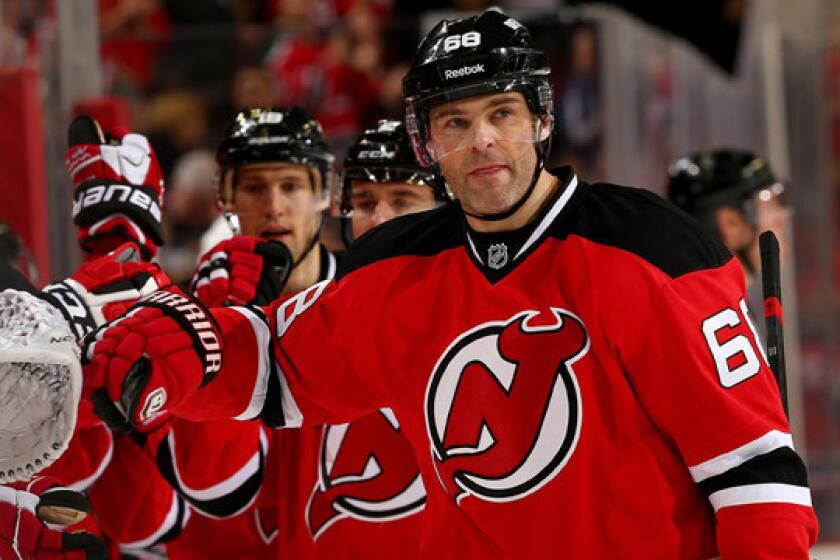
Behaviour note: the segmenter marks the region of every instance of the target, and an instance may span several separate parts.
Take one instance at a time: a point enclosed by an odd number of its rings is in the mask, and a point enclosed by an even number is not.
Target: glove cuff
[[[110,215],[121,214],[126,216],[136,223],[150,239],[160,246],[164,244],[161,220],[161,202],[157,189],[143,185],[133,185],[109,179],[93,179],[80,184],[74,193],[73,220],[75,225],[81,227],[88,226]]]

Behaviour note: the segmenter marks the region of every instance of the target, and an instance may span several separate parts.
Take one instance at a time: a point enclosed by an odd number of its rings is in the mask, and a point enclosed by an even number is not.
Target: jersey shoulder
[[[449,203],[429,211],[411,214],[392,219],[369,231],[354,241],[344,253],[339,266],[336,281],[357,270],[387,259],[404,256],[413,256],[428,257],[463,244],[463,220],[456,204]]]
[[[560,235],[577,235],[599,244],[610,246],[627,251],[637,256],[672,278],[676,278],[695,271],[721,267],[733,257],[726,247],[698,222],[682,211],[649,190],[606,183],[595,183],[585,186],[586,195],[581,197],[577,208],[571,214],[568,221],[559,228]]]

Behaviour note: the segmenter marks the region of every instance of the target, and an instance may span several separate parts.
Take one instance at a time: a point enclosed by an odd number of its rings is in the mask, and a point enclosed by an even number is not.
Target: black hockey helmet
[[[720,207],[731,207],[742,213],[752,225],[756,225],[756,208],[754,195],[761,190],[777,184],[781,187],[764,159],[748,151],[719,149],[688,154],[676,160],[669,168],[668,191],[669,200],[704,224],[714,230],[716,226],[715,213]]]
[[[401,121],[391,120],[380,120],[375,127],[364,131],[350,148],[343,164],[339,210],[344,215],[348,215],[352,209],[351,198],[353,180],[361,180],[375,182],[402,182],[431,187],[437,200],[448,200],[445,186],[430,169],[420,166],[415,157],[405,125]]]
[[[427,148],[429,110],[433,107],[453,100],[495,93],[517,91],[522,93],[532,113],[541,118],[547,130],[540,133],[537,147],[541,165],[548,148],[547,141],[550,132],[552,112],[552,93],[548,78],[550,71],[545,53],[537,48],[529,32],[522,24],[498,11],[488,10],[477,16],[444,20],[432,29],[419,46],[409,71],[402,83],[406,106],[406,124],[418,161],[425,166],[433,165],[434,159]]]
[[[334,159],[324,139],[321,125],[300,107],[284,108],[270,107],[266,108],[249,108],[238,113],[225,135],[217,151],[216,157],[220,174],[220,194],[224,202],[232,200],[236,168],[245,164],[268,162],[282,162],[309,166],[319,171],[320,181],[313,180],[313,185],[320,184],[322,196],[327,197],[332,183]]]

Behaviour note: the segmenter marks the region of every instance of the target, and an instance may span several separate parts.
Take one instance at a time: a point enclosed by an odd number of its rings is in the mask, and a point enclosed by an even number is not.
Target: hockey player
[[[228,217],[240,234],[218,244],[201,259],[190,288],[208,306],[240,304],[267,305],[281,294],[296,291],[332,277],[336,269],[336,257],[318,242],[322,213],[327,206],[333,174],[333,157],[323,139],[319,124],[301,109],[253,108],[238,114],[216,153],[220,169],[220,197]],[[305,503],[318,472],[302,472],[294,458],[317,457],[320,428],[277,432],[276,421],[267,415],[266,424],[228,420],[196,423],[181,419],[172,422],[172,430],[157,448],[157,463],[166,477],[196,510],[183,535],[168,547],[172,559],[250,557],[311,557],[316,554],[303,529],[304,519],[291,514],[297,503]],[[259,308],[252,307],[252,320],[265,321]]]
[[[376,127],[365,131],[350,148],[343,164],[339,208],[342,215],[351,218],[353,237],[357,238],[370,229],[395,217],[432,209],[439,203],[449,199],[445,186],[430,170],[420,167],[414,156],[405,126],[401,121],[380,120]]]
[[[773,230],[783,247],[786,216],[783,200],[784,185],[776,179],[767,162],[753,153],[746,151],[720,149],[689,154],[678,159],[670,166],[667,189],[669,200],[694,217],[719,239],[740,261],[747,279],[747,302],[755,317],[763,315],[763,303],[760,272],[759,232],[767,229]],[[755,326],[763,334],[764,325],[761,321]]]
[[[440,22],[423,41],[404,83],[407,123],[419,161],[439,169],[459,203],[386,223],[352,245],[336,278],[268,308],[268,327],[252,322],[239,307],[214,310],[212,324],[183,296],[160,291],[134,308],[131,316],[100,332],[88,353],[87,383],[124,408],[131,422],[143,422],[144,403],[166,391],[162,410],[199,419],[223,411],[249,417],[266,405],[283,415],[287,427],[351,420],[386,405],[393,410],[415,451],[428,495],[420,550],[423,557],[568,558],[805,558],[818,533],[803,463],[795,453],[774,380],[758,346],[744,301],[744,281],[738,262],[717,241],[650,192],[607,184],[585,184],[568,168],[544,169],[552,106],[546,59],[520,23],[492,10],[477,16]],[[160,355],[158,331],[184,334],[176,352]],[[277,394],[264,396],[253,388],[269,383],[268,355],[277,362]]]

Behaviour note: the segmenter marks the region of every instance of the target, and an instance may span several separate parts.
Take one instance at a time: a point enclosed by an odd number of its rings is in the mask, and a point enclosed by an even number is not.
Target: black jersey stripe
[[[791,447],[781,447],[769,452],[758,455],[723,473],[707,478],[697,484],[707,497],[720,490],[733,487],[767,483],[784,484],[806,487],[808,483],[806,468],[802,460]]]

